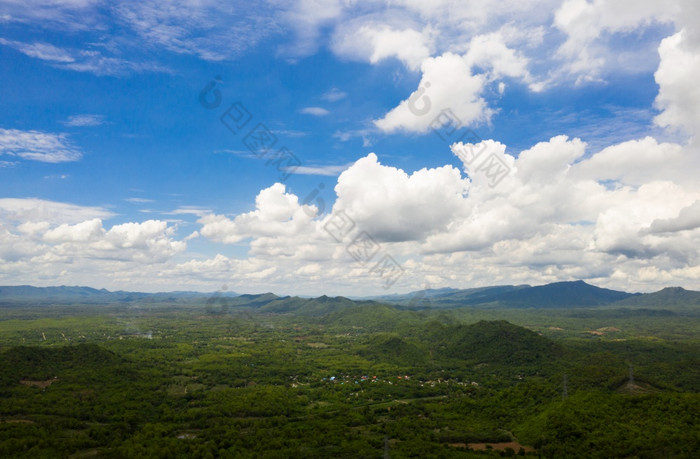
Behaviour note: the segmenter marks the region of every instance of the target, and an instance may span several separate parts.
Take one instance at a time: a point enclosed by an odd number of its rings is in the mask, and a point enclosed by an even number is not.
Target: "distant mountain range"
[[[213,295],[238,296],[233,292],[227,292],[212,294],[182,291],[157,293],[130,292],[126,291],[109,291],[105,289],[96,289],[88,287],[75,286],[37,287],[25,285],[21,286],[0,286],[0,304],[15,303],[58,304],[98,304],[142,302],[176,302],[189,301],[199,298],[206,298]]]
[[[220,313],[238,309],[253,310],[270,313],[293,313],[311,316],[319,316],[347,309],[351,306],[376,306],[387,304],[406,309],[442,308],[449,309],[464,307],[483,308],[577,308],[611,306],[634,308],[693,307],[700,306],[700,292],[674,287],[665,288],[659,292],[644,294],[624,292],[597,287],[582,281],[552,283],[540,286],[520,285],[511,285],[464,289],[445,288],[441,289],[430,289],[399,295],[390,295],[362,298],[329,297],[305,298],[294,296],[279,296],[272,293],[242,295],[232,292],[203,293],[199,292],[178,292],[148,293],[100,290],[88,287],[67,287],[0,286],[0,306],[68,304],[113,304],[141,302],[150,303],[203,304],[209,313]]]
[[[632,298],[640,295],[593,286],[582,281],[552,283],[540,286],[518,285],[511,285],[477,288],[462,290],[451,289],[429,290],[423,290],[404,295],[377,297],[373,299],[399,305],[413,307],[427,307],[452,308],[462,306],[472,306],[486,308],[563,308],[601,306]]]

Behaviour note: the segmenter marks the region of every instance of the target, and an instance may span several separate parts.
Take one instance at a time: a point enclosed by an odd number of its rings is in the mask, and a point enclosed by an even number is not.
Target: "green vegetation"
[[[700,449],[700,327],[697,310],[683,306],[658,309],[644,303],[640,309],[618,306],[570,309],[438,309],[404,310],[381,304],[324,297],[313,299],[247,295],[214,300],[22,307],[0,308],[0,457],[385,457],[494,457],[521,455],[552,457],[695,457]]]

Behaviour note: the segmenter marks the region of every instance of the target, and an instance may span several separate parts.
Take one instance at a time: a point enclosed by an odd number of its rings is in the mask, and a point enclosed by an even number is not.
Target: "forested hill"
[[[559,356],[561,351],[558,345],[546,338],[531,330],[501,320],[499,321],[482,321],[467,325],[434,325],[426,337],[427,342],[438,343],[438,351],[448,357],[457,358],[477,364],[497,362],[505,364],[541,363],[545,361],[551,361]]]

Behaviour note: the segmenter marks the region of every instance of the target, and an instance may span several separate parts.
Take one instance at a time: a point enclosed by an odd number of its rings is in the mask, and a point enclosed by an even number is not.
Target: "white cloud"
[[[504,77],[508,77],[520,79],[528,83],[532,83],[532,78],[528,70],[529,60],[517,51],[508,47],[501,33],[496,33],[498,32],[477,36],[472,39],[468,47],[468,50],[464,57],[468,65],[472,68],[476,67],[488,71],[489,79],[498,79]],[[542,84],[531,84],[530,89],[537,91],[542,89]]]
[[[66,224],[62,224],[57,227],[45,232],[43,236],[44,241],[55,243],[95,241],[103,237],[105,232],[102,226],[102,221],[99,219],[93,219],[72,225]]]
[[[102,115],[88,114],[82,114],[80,115],[75,115],[71,116],[66,120],[62,122],[67,126],[74,127],[87,127],[98,126],[104,124],[104,118]]]
[[[335,53],[342,57],[365,61],[375,64],[387,58],[397,58],[406,65],[409,69],[418,70],[422,62],[431,55],[430,30],[420,31],[409,28],[397,29],[385,24],[380,24],[373,23],[361,17],[356,20],[344,24],[336,29],[332,43],[332,48]]]
[[[290,129],[275,129],[271,131],[277,135],[281,137],[296,138],[304,137],[310,134],[308,131],[302,131]]]
[[[282,16],[287,24],[294,32],[295,39],[288,44],[281,47],[281,51],[284,55],[294,58],[310,55],[316,51],[321,43],[321,28],[340,19],[343,14],[343,2],[336,0],[300,0],[291,4]]]
[[[455,144],[451,147],[464,163],[469,179],[451,165],[410,172],[381,164],[374,153],[360,159],[340,175],[332,197],[330,187],[320,190],[320,197],[335,204],[323,214],[320,208],[305,204],[280,183],[259,191],[254,210],[233,216],[205,213],[197,220],[202,227],[179,240],[174,237],[175,228],[162,221],[133,222],[106,228],[102,223],[104,210],[29,200],[0,200],[0,279],[17,279],[16,272],[41,273],[42,282],[75,280],[83,284],[112,272],[111,284],[129,287],[144,281],[131,273],[138,265],[139,276],[152,278],[149,289],[164,285],[211,290],[213,284],[227,282],[237,291],[275,291],[281,293],[332,293],[381,292],[382,281],[370,270],[371,265],[355,262],[347,246],[363,230],[380,246],[379,252],[400,261],[405,273],[395,288],[404,291],[422,287],[428,279],[431,285],[464,287],[510,283],[540,283],[581,278],[605,287],[650,291],[672,283],[700,289],[700,212],[700,184],[690,180],[673,182],[663,177],[683,177],[690,148],[648,139],[620,143],[589,155],[582,140],[558,136],[511,156],[502,143],[487,139],[476,145]],[[491,187],[478,168],[462,154],[465,148],[500,156],[512,172],[496,186]],[[186,242],[200,236],[214,242],[248,247],[248,253],[241,259],[219,255],[209,257],[185,252]],[[353,220],[353,230],[338,243],[324,228],[341,210]],[[648,175],[648,171],[669,164],[660,178]],[[670,154],[676,161],[662,162]]]
[[[339,175],[334,197],[329,186],[319,194],[333,209],[308,206],[279,183],[259,192],[254,210],[230,217],[197,207],[180,207],[171,214],[197,214],[201,227],[179,241],[168,222],[152,220],[105,227],[103,220],[113,216],[108,210],[33,199],[0,199],[0,276],[4,281],[32,277],[39,281],[111,282],[119,286],[144,285],[200,285],[234,279],[240,289],[272,289],[282,293],[346,293],[380,284],[366,268],[356,264],[347,252],[347,240],[335,242],[323,228],[340,209],[352,217],[357,231],[364,230],[407,269],[402,289],[421,288],[427,279],[434,286],[467,286],[526,282],[535,283],[581,278],[612,288],[651,290],[673,282],[700,289],[700,235],[697,139],[700,99],[694,75],[700,71],[699,3],[692,0],[667,2],[582,0],[537,2],[507,0],[499,3],[441,0],[432,3],[411,0],[359,3],[330,1],[299,1],[282,13],[204,2],[174,2],[164,9],[152,1],[123,5],[98,13],[95,2],[2,2],[1,20],[35,24],[46,19],[49,28],[102,30],[107,40],[94,49],[65,49],[41,40],[24,43],[1,38],[1,43],[56,67],[109,75],[161,69],[156,62],[130,62],[122,58],[137,47],[159,48],[212,61],[234,58],[270,35],[292,29],[297,36],[281,49],[282,57],[297,58],[328,45],[338,56],[375,64],[396,58],[410,74],[420,69],[420,82],[413,94],[374,123],[383,131],[429,132],[431,122],[442,109],[450,109],[466,124],[488,123],[497,109],[490,97],[522,83],[531,91],[548,90],[556,85],[605,79],[609,72],[650,72],[657,58],[649,49],[658,49],[656,126],[679,129],[695,139],[688,144],[674,143],[645,131],[648,112],[634,119],[635,134],[600,148],[601,129],[582,137],[589,143],[559,135],[559,126],[543,126],[551,138],[516,154],[497,141],[452,145],[453,153],[484,150],[480,158],[496,155],[508,168],[507,176],[494,187],[479,162],[462,159],[466,177],[451,165],[408,172],[381,164],[374,153],[358,160]],[[53,162],[80,158],[82,153],[62,134],[4,129],[0,133],[1,154]],[[185,252],[186,242],[200,236],[197,246],[208,240],[249,249],[244,259]],[[102,15],[114,15],[126,31],[124,36],[109,36]],[[335,166],[303,167],[296,173],[337,174]],[[335,87],[320,98],[330,103],[347,96]],[[348,128],[338,139],[373,132]],[[307,107],[309,115],[328,114],[322,107]]]
[[[567,38],[557,51],[557,56],[566,61],[563,70],[577,77],[579,82],[600,79],[603,72],[609,68],[626,69],[647,71],[655,61],[648,56],[649,46],[656,37],[646,38],[640,33],[622,50],[614,48],[614,38],[631,34],[641,30],[665,29],[674,24],[677,30],[690,25],[695,29],[700,13],[694,0],[679,0],[667,2],[626,0],[609,1],[601,0],[588,1],[584,0],[566,0],[555,14],[554,26],[566,34]]]
[[[66,134],[61,134],[47,133],[35,130],[25,131],[14,129],[6,129],[0,128],[0,154],[18,156],[25,159],[43,162],[54,163],[76,161],[82,159],[82,152],[69,141]]]
[[[692,230],[700,227],[700,201],[696,201],[688,207],[681,208],[677,217],[662,219],[655,219],[651,224],[649,228],[649,232],[654,233],[660,233],[684,231]]]
[[[357,224],[379,242],[394,242],[410,240],[414,241],[423,239],[432,233],[446,230],[453,219],[465,214],[464,197],[468,188],[468,182],[461,177],[458,170],[450,166],[433,169],[422,169],[410,175],[399,169],[381,165],[376,155],[372,153],[361,159],[340,175],[335,189],[337,197],[333,210],[344,210]]]
[[[494,63],[500,69],[493,69],[493,73],[505,76],[516,74],[535,91],[542,90],[546,82],[549,86],[571,81],[581,83],[603,80],[610,71],[635,73],[648,72],[655,66],[655,60],[648,56],[662,34],[671,27],[695,29],[700,10],[693,0],[678,0],[662,3],[652,0],[637,1],[571,0],[504,1],[497,4],[474,1],[443,0],[429,3],[405,0],[371,2],[358,9],[356,5],[334,2],[322,21],[300,19],[301,14],[308,13],[309,1],[300,7],[293,7],[292,24],[314,25],[302,34],[319,38],[321,23],[331,29],[331,49],[341,57],[376,63],[391,57],[399,59],[410,69],[417,70],[425,60],[450,52],[461,55],[473,44],[472,50],[482,58],[483,63]],[[533,76],[518,61],[527,64],[532,60],[537,62],[537,74]],[[498,50],[498,39],[508,52]],[[511,55],[507,65],[500,63],[507,55]]]
[[[281,32],[282,12],[276,2],[259,2],[253,5],[228,3],[208,0],[202,1],[177,0],[164,3],[153,0],[106,5],[102,0],[69,1],[57,2],[53,0],[6,0],[0,3],[0,17],[6,21],[29,24],[53,31],[93,34],[100,38],[88,49],[68,50],[44,43],[24,43],[4,40],[4,44],[9,45],[30,56],[44,60],[61,68],[77,71],[116,76],[136,72],[169,71],[157,62],[133,62],[120,57],[145,48],[160,48],[174,53],[195,55],[204,60],[213,61],[235,58],[267,37]],[[310,5],[310,11],[317,16],[319,11]],[[104,54],[96,48],[109,52]]]
[[[659,91],[654,104],[663,112],[655,118],[655,122],[661,126],[682,129],[695,137],[700,131],[700,89],[697,83],[697,76],[700,71],[700,41],[694,44],[689,42],[688,33],[684,30],[663,40],[659,46],[660,64],[654,76],[659,87]]]
[[[185,243],[180,241],[173,241],[171,237],[175,229],[168,226],[167,222],[155,220],[149,220],[141,223],[130,222],[114,226],[105,233],[104,244],[100,246],[100,249],[116,250],[135,249],[134,259],[141,261],[148,261],[150,255],[154,256],[154,261],[165,259],[185,249]]]
[[[315,166],[299,166],[293,169],[294,174],[305,175],[335,176],[337,176],[349,167],[347,163],[346,165],[337,165]]]
[[[423,33],[411,29],[399,30],[395,30],[388,28],[383,28],[374,32],[370,32],[373,49],[372,53],[369,59],[373,64],[389,57],[396,57],[403,62],[408,68],[416,70],[425,59],[430,56],[430,50],[427,43],[428,40]]]
[[[67,279],[82,285],[104,285],[107,279],[119,282],[119,277],[129,277],[137,282],[137,276],[124,274],[129,272],[140,273],[145,265],[154,279],[158,278],[157,267],[186,250],[186,242],[173,239],[175,228],[162,221],[152,220],[136,223],[125,223],[106,228],[102,222],[102,218],[111,218],[114,214],[99,207],[89,207],[36,199],[24,199],[2,198],[0,204],[0,278],[7,283],[31,283],[39,285],[56,285]]]
[[[75,59],[66,51],[50,44],[44,43],[26,43],[8,40],[0,37],[0,44],[10,46],[27,55],[27,56],[53,62],[64,63],[74,62]]]
[[[33,257],[41,255],[44,251],[44,247],[25,235],[13,233],[7,228],[0,226],[0,260],[4,261],[0,265],[0,277],[2,279],[3,271],[12,269],[14,263],[25,263]],[[23,285],[29,281],[24,280]],[[25,271],[25,278],[27,274]]]
[[[181,206],[176,209],[169,212],[165,212],[165,214],[172,215],[194,215],[200,217],[202,217],[206,215],[211,214],[211,210],[195,206]]]
[[[493,113],[481,95],[487,80],[484,74],[474,75],[470,66],[462,56],[446,53],[439,57],[426,59],[421,66],[422,76],[418,89],[382,118],[374,122],[377,127],[386,132],[401,130],[416,132],[427,132],[436,116],[443,110],[449,109],[466,125],[488,121]]]
[[[439,113],[450,109],[465,126],[489,122],[496,110],[489,107],[483,95],[488,83],[507,77],[527,82],[532,91],[541,91],[545,85],[541,82],[535,82],[527,69],[529,61],[520,53],[508,47],[501,32],[475,36],[467,46],[467,52],[462,56],[448,52],[438,57],[422,59],[421,69],[422,76],[418,89],[382,118],[374,122],[376,126],[387,133],[402,130],[424,133],[428,131]]]
[[[355,137],[361,137],[363,140],[363,146],[367,147],[372,145],[370,135],[376,132],[376,128],[364,128],[360,129],[341,131],[336,131],[332,136],[342,142],[346,142]]]
[[[86,30],[97,26],[101,15],[96,9],[103,0],[70,0],[58,2],[54,0],[5,0],[0,5],[0,16],[9,22],[32,23],[37,23],[44,27],[55,29],[77,31]]]
[[[176,53],[196,55],[202,59],[210,61],[219,61],[236,57],[279,29],[275,17],[267,2],[259,2],[255,4],[187,1],[169,2],[166,8],[160,1],[148,0],[139,2],[121,3],[115,6],[114,11],[118,19],[129,26],[142,40],[146,46],[159,46]]]
[[[700,14],[694,0],[675,0],[663,3],[653,0],[567,0],[504,0],[496,4],[472,0],[440,0],[427,3],[413,0],[378,0],[361,4],[340,0],[302,0],[285,4],[272,0],[249,5],[230,4],[213,1],[170,1],[166,7],[154,0],[119,4],[105,9],[101,0],[72,1],[57,3],[50,0],[8,1],[0,3],[0,17],[9,22],[29,23],[43,28],[100,34],[100,40],[90,49],[78,51],[62,49],[51,43],[22,43],[3,38],[5,43],[33,56],[64,68],[104,75],[120,75],[133,72],[168,71],[156,62],[131,62],[121,58],[131,50],[160,48],[174,53],[194,55],[208,61],[231,60],[257,46],[270,36],[286,34],[288,39],[279,49],[280,56],[293,60],[316,52],[321,47],[328,46],[339,56],[376,64],[390,57],[398,59],[412,70],[418,70],[424,61],[450,52],[462,55],[475,37],[501,36],[517,58],[538,61],[539,70],[532,80],[557,83],[574,77],[580,82],[602,79],[607,68],[636,72],[649,70],[656,63],[646,55],[657,35],[670,27],[693,29]],[[632,33],[659,29],[650,36]],[[620,36],[627,41],[623,50],[618,45]]]
[[[131,73],[158,72],[170,72],[167,68],[152,62],[135,62],[120,58],[105,56],[99,51],[93,49],[85,50],[70,50],[43,43],[25,43],[17,41],[10,41],[0,38],[0,43],[13,47],[28,56],[46,61],[54,67],[81,72],[88,72],[100,76],[119,76]]]
[[[316,116],[325,116],[331,113],[328,110],[321,107],[306,107],[302,109],[301,108],[300,113],[305,114]]]
[[[73,224],[96,218],[105,219],[113,217],[115,214],[103,208],[99,207],[80,206],[68,203],[44,200],[33,198],[0,198],[0,220],[14,222],[54,222],[59,224],[64,223]]]
[[[99,260],[115,260],[125,262],[150,263],[161,263],[186,249],[185,241],[176,241],[172,239],[174,229],[162,221],[150,220],[140,223],[127,223],[115,225],[108,230],[104,228],[101,220],[97,218],[74,224],[64,223],[54,227],[49,222],[25,223],[17,227],[17,231],[26,237],[21,241],[28,247],[36,247],[31,254],[40,263],[53,262],[57,267],[63,264],[71,264],[78,259],[89,263]]]
[[[467,200],[473,202],[468,217],[454,222],[448,231],[431,235],[422,247],[425,252],[433,254],[444,262],[442,253],[465,251],[475,256],[487,272],[501,276],[517,265],[543,282],[571,278],[598,278],[620,289],[640,284],[634,277],[638,269],[654,266],[664,273],[696,263],[699,255],[696,245],[700,234],[677,237],[650,235],[648,229],[653,221],[665,221],[651,227],[658,229],[667,225],[694,228],[694,206],[680,215],[681,223],[668,223],[666,219],[677,217],[682,209],[694,203],[700,194],[697,183],[686,182],[685,188],[652,178],[640,184],[645,172],[644,156],[653,158],[661,150],[675,150],[670,146],[660,145],[647,139],[612,147],[585,159],[585,145],[579,140],[559,136],[521,153],[513,163],[514,173],[493,189],[479,183],[479,174],[475,175]],[[621,152],[632,170],[618,178],[623,182],[613,189],[597,182],[607,180],[606,172],[616,174],[615,168],[605,171],[616,149]],[[639,173],[635,172],[630,149],[635,149],[642,163]],[[505,146],[485,140],[487,151],[503,152]],[[678,169],[675,175],[685,167],[683,162],[670,163]],[[512,281],[519,278],[513,272],[505,276]],[[618,278],[608,279],[619,268]],[[660,275],[653,282],[663,286]],[[633,265],[637,268],[626,273],[626,268]],[[459,144],[452,147],[459,152]],[[623,185],[632,182],[634,187]]]
[[[682,146],[674,143],[659,143],[651,136],[643,139],[624,142],[605,148],[588,160],[575,165],[572,169],[572,174],[577,177],[591,179],[599,181],[617,181],[626,185],[639,186],[655,180],[670,180],[682,183],[692,182],[696,180],[695,171],[699,165],[696,157],[687,153]]]
[[[299,204],[297,196],[286,193],[285,186],[277,183],[261,191],[256,198],[256,210],[239,215],[232,220],[225,216],[212,214],[204,216],[197,221],[202,224],[201,235],[215,241],[232,244],[237,243],[247,238],[260,237],[292,236],[309,227],[311,220],[316,213],[316,208],[310,205],[306,206]]]
[[[328,91],[321,96],[322,99],[331,102],[335,102],[342,99],[347,97],[347,93],[338,89],[334,87]]]
[[[167,73],[171,72],[168,68],[153,62],[135,62],[120,58],[110,57],[104,56],[100,53],[95,51],[83,51],[78,54],[79,58],[74,62],[55,65],[56,67],[80,72],[92,73],[98,76],[122,76],[134,73],[160,72]]]
[[[641,234],[656,220],[664,220],[677,216],[682,208],[688,206],[697,199],[697,192],[691,193],[669,182],[658,181],[643,185],[635,192],[623,190],[624,204],[618,199],[599,213],[594,234],[595,249],[615,255],[623,255],[628,258],[638,258],[650,260],[658,257],[683,258],[687,255],[697,257],[698,252],[691,239],[669,239],[650,234]],[[654,265],[659,267],[662,262],[656,259]]]
[[[138,204],[147,203],[151,203],[156,202],[152,199],[134,197],[131,197],[133,198],[126,198],[125,201],[132,203]]]

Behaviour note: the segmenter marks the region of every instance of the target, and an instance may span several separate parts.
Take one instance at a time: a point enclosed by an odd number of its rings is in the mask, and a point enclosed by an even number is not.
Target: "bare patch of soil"
[[[660,390],[649,384],[642,382],[638,382],[628,381],[622,386],[618,390],[619,393],[630,395],[642,395],[658,393],[660,392]]]
[[[598,329],[597,330],[597,331],[604,332],[618,332],[622,331],[620,329],[616,327],[609,326],[607,327],[602,327]]]
[[[531,447],[522,445],[518,442],[513,441],[511,442],[489,443],[469,443],[467,446],[471,449],[477,451],[485,451],[488,449],[486,445],[491,446],[491,449],[500,451],[504,451],[508,448],[510,448],[517,452],[522,448],[526,452],[533,452],[536,450]]]
[[[48,380],[43,381],[27,380],[24,379],[19,381],[21,385],[22,384],[28,386],[38,387],[44,389],[48,387],[55,382],[59,381],[60,380],[56,377],[53,378]]]

